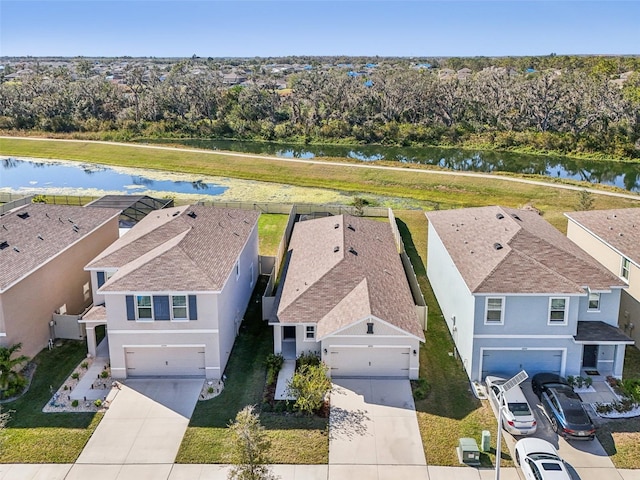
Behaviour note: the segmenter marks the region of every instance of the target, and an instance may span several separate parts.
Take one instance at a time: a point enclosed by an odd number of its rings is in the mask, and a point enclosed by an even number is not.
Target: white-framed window
[[[621,272],[620,276],[624,279],[628,281],[629,280],[630,268],[630,260],[627,258],[623,257],[622,259],[621,268]]]
[[[568,317],[568,298],[564,297],[552,297],[549,301],[549,313],[548,324],[566,324]]]
[[[505,301],[504,297],[486,297],[485,320],[485,324],[504,324],[504,305]]]
[[[599,311],[600,309],[600,293],[594,292],[590,292],[589,294],[588,305],[588,310],[591,311]]]
[[[188,320],[188,310],[187,295],[176,295],[171,297],[172,307],[172,320]]]
[[[314,341],[315,339],[315,326],[313,325],[308,325],[306,326],[305,327],[305,341]]]
[[[153,320],[153,316],[152,297],[145,295],[136,295],[137,318],[140,320]]]
[[[114,276],[116,272],[114,271],[110,272],[106,271],[104,273],[105,278],[105,282],[109,280],[110,278]]]

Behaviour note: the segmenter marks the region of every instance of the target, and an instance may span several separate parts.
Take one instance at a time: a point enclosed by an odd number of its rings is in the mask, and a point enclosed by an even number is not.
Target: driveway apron
[[[103,418],[77,460],[74,469],[86,464],[110,464],[115,465],[138,464],[173,464],[180,445],[202,388],[203,379],[138,379],[125,381],[115,396]]]
[[[333,383],[329,428],[329,465],[426,465],[425,457],[409,380],[396,379],[336,379]]]

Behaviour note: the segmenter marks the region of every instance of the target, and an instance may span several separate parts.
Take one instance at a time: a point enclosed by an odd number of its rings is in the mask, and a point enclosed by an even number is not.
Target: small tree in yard
[[[295,372],[287,387],[288,393],[296,399],[294,409],[302,413],[312,414],[317,411],[323,406],[325,397],[331,388],[331,382],[327,375],[327,369],[324,364],[314,365],[305,365],[301,366],[299,370]]]
[[[588,211],[593,209],[594,205],[594,198],[592,193],[587,190],[581,190],[579,193],[578,201],[576,206],[576,210],[581,211]]]
[[[228,478],[232,480],[271,480],[276,478],[270,471],[269,467],[266,463],[266,452],[270,444],[263,427],[260,423],[259,416],[255,411],[255,406],[245,406],[236,416],[235,420],[229,425],[235,456],[234,465],[230,471]]]
[[[30,359],[26,356],[22,355],[18,356],[13,355],[22,348],[21,342],[8,347],[0,346],[0,398],[8,398],[20,392],[26,383],[25,379],[19,370],[22,364],[26,363]]]

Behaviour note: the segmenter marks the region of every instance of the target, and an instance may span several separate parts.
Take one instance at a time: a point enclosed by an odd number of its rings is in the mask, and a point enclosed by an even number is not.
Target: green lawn
[[[267,355],[273,351],[272,330],[261,319],[259,304],[252,300],[225,371],[227,378],[223,392],[216,398],[202,402],[198,402],[175,462],[182,463],[228,463],[232,459],[229,447],[229,431],[227,427],[239,410],[248,405],[261,405],[265,385],[266,373],[264,362]],[[328,462],[328,452],[327,419],[311,418],[262,413],[261,420],[271,441],[271,447],[268,453],[269,461],[273,463],[298,464],[322,464]],[[254,299],[258,299],[265,287],[264,277],[254,293]]]
[[[280,243],[283,237],[289,216],[280,214],[269,214],[261,213],[258,224],[259,240],[259,251],[260,255],[271,256],[275,256],[277,252]]]
[[[13,410],[0,457],[0,463],[71,463],[75,461],[102,417],[102,414],[88,413],[42,413],[42,409],[51,398],[51,386],[55,392],[86,355],[86,345],[79,341],[64,341],[62,345],[51,350],[44,350],[33,359],[37,366],[29,391],[22,397],[10,403],[3,404],[3,411]]]

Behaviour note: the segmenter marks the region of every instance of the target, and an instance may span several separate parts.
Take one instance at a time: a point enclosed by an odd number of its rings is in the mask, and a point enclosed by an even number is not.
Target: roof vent
[[[334,225],[334,229],[338,229],[339,227],[339,223],[337,223]]]
[[[74,232],[77,232],[75,233],[79,232],[79,228],[78,226],[74,224],[72,228],[73,228]]]
[[[14,245],[13,249],[14,251],[19,253],[21,251],[16,247]]]
[[[197,215],[195,212],[191,211],[187,214],[187,215],[192,218],[194,219],[198,216]]]
[[[521,221],[521,219],[517,214],[513,213],[510,215],[515,219]]]
[[[29,214],[26,210],[25,212],[19,213],[17,215],[19,218],[24,219],[29,218],[30,215]]]
[[[353,231],[355,231],[355,227],[354,227],[350,224],[349,223],[347,228]]]
[[[75,222],[70,218],[66,219],[68,220],[68,222],[73,224]]]
[[[333,251],[335,252],[333,253],[338,252],[339,252],[340,248],[339,246],[335,246]]]
[[[9,247],[8,241],[1,241],[0,244],[0,250],[2,250]]]
[[[500,243],[496,242],[493,246],[495,250],[501,250],[503,247]]]
[[[177,211],[173,213],[172,216],[173,217],[174,217],[180,214],[180,211]]]
[[[37,237],[38,239],[43,240],[44,240],[44,239],[41,234],[38,234]]]
[[[497,213],[496,216],[496,218],[500,220],[504,218],[504,215],[501,213]]]
[[[357,251],[352,247],[349,247],[349,252],[356,256],[358,255]]]

